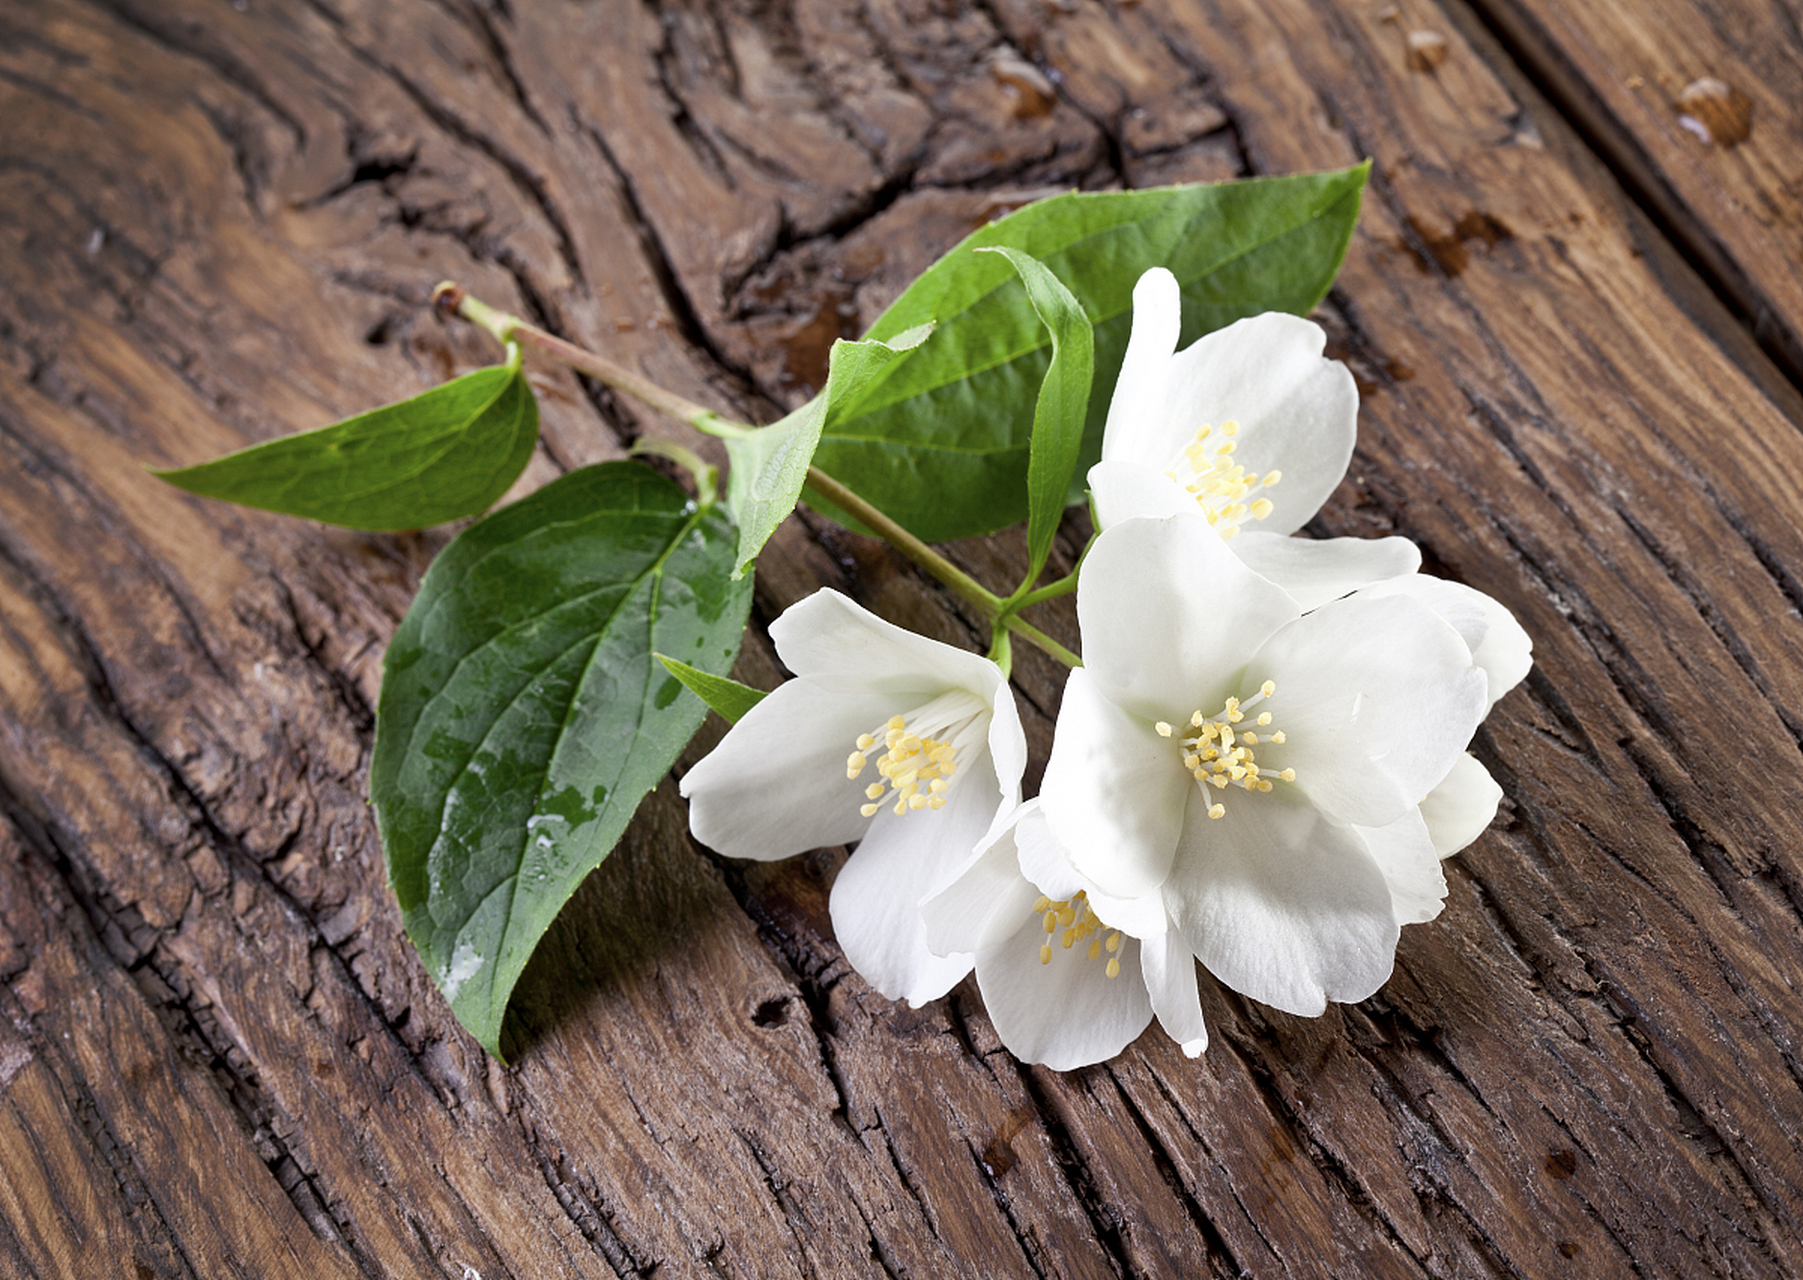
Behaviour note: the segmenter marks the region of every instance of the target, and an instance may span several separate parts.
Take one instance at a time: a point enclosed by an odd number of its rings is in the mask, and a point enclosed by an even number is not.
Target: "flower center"
[[[1250,472],[1232,460],[1240,425],[1229,419],[1217,429],[1211,424],[1202,424],[1192,441],[1174,458],[1164,474],[1184,486],[1211,524],[1215,526],[1225,540],[1232,540],[1245,520],[1262,520],[1271,513],[1275,505],[1266,496],[1245,501],[1252,492],[1278,484],[1282,472],[1273,469],[1262,476]]]
[[[1273,717],[1269,711],[1259,713],[1254,720],[1254,728],[1239,731],[1234,727],[1244,721],[1249,710],[1275,693],[1275,682],[1266,680],[1257,693],[1243,702],[1236,697],[1227,697],[1223,710],[1211,718],[1196,710],[1185,729],[1194,731],[1194,736],[1185,736],[1166,722],[1157,722],[1154,727],[1162,737],[1175,737],[1182,751],[1182,764],[1202,786],[1211,785],[1220,790],[1234,785],[1251,792],[1272,792],[1272,777],[1291,783],[1297,778],[1293,767],[1275,771],[1261,768],[1256,762],[1253,748],[1264,742],[1281,745],[1286,739],[1281,729],[1260,733],[1271,725]],[[1210,804],[1207,815],[1213,820],[1225,816],[1225,806],[1217,801]]]
[[[1119,930],[1109,930],[1090,910],[1085,891],[1080,891],[1068,900],[1052,900],[1042,894],[1031,908],[1034,914],[1043,913],[1043,928],[1047,938],[1038,949],[1041,965],[1049,965],[1052,955],[1051,936],[1058,935],[1061,949],[1068,950],[1086,940],[1088,960],[1096,961],[1106,953],[1108,957],[1104,974],[1110,979],[1118,977],[1120,970],[1118,953],[1123,943],[1123,936]]]
[[[893,794],[895,814],[943,807],[958,764],[958,756],[981,740],[986,731],[986,704],[975,695],[961,689],[943,695],[905,715],[897,714],[870,732],[859,735],[846,763],[847,779],[858,779],[870,762],[870,754],[882,747],[874,765],[882,780],[868,784],[860,811],[864,817],[874,817]]]

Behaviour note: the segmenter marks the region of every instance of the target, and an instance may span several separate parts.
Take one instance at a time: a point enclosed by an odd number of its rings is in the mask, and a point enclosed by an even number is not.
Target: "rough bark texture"
[[[0,1008],[0,1274],[27,1276],[1365,1276],[1803,1276],[1803,858],[1803,438],[1798,431],[1800,41],[1793,7],[1745,0],[1407,0],[719,0],[11,0],[0,19]],[[1475,747],[1508,792],[1497,826],[1451,864],[1443,918],[1405,931],[1393,980],[1372,1000],[1299,1021],[1203,984],[1214,1045],[1190,1062],[1154,1030],[1112,1063],[1063,1075],[1020,1066],[999,1046],[972,986],[917,1012],[881,999],[848,970],[825,921],[833,852],[764,867],[722,861],[690,843],[673,785],[649,798],[619,852],[578,892],[520,987],[507,1069],[458,1030],[401,934],[364,793],[381,652],[444,533],[367,537],[190,498],[143,475],[354,412],[492,358],[480,333],[435,321],[426,294],[444,276],[734,414],[767,421],[819,382],[832,338],[856,334],[919,268],[985,218],[1047,191],[1292,171],[1375,159],[1360,233],[1320,319],[1364,389],[1360,452],[1315,532],[1413,536],[1435,569],[1503,599],[1536,637],[1537,670],[1498,707]],[[822,582],[941,639],[981,642],[975,618],[885,550],[804,514],[764,554],[742,678],[779,678],[760,624]],[[631,404],[543,368],[544,442],[522,486],[621,452],[650,420]],[[1674,103],[1703,74],[1749,98],[1752,133],[1730,148],[1694,137]],[[1026,652],[1017,667],[1037,760],[1043,760],[1062,670]],[[1024,551],[1012,535],[952,549],[978,576],[1001,585]],[[1035,620],[1075,644],[1069,601]]]

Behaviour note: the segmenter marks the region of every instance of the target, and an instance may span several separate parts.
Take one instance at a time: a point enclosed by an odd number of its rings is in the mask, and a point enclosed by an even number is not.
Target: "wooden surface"
[[[0,1275],[50,1277],[412,1277],[1803,1276],[1803,435],[1796,381],[1803,366],[1803,15],[1763,0],[988,0],[592,0],[8,0],[0,15]],[[618,854],[581,889],[521,985],[506,1069],[460,1034],[399,931],[364,790],[381,653],[443,534],[365,536],[191,499],[142,474],[348,414],[490,358],[481,335],[433,319],[426,292],[447,276],[729,412],[766,421],[818,383],[832,338],[857,333],[916,271],[983,219],[1045,192],[1333,167],[1373,157],[1366,208],[1340,283],[1318,315],[1364,391],[1359,453],[1314,532],[1415,537],[1433,568],[1507,602],[1535,637],[1537,667],[1475,743],[1508,794],[1496,827],[1451,863],[1445,915],[1405,931],[1392,982],[1363,1004],[1293,1020],[1202,983],[1214,1044],[1192,1063],[1154,1030],[1111,1064],[1063,1075],[1021,1067],[1000,1047],[971,985],[918,1012],[884,1001],[847,970],[825,920],[836,851],[765,867],[725,862],[690,844],[673,784],[649,798]],[[760,625],[821,582],[942,639],[977,640],[973,618],[885,551],[810,518],[789,523],[764,556],[742,678],[779,678]],[[632,406],[543,368],[544,442],[522,485],[622,452],[649,420]],[[1719,78],[1751,106],[1745,140],[1704,143],[1676,104],[1699,77]],[[1016,679],[1042,763],[1061,671],[1025,654]],[[1007,536],[953,553],[998,584],[1023,550]],[[1035,619],[1074,644],[1069,601]]]

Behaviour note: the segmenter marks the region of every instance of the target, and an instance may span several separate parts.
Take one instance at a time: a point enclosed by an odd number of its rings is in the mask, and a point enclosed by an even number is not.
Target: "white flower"
[[[1466,642],[1474,663],[1487,673],[1489,707],[1524,678],[1532,666],[1530,638],[1508,610],[1493,598],[1465,585],[1413,572],[1364,586],[1356,594],[1359,599],[1404,596],[1419,601],[1455,628]]]
[[[976,952],[976,974],[986,1007],[1002,1041],[1018,1059],[1064,1070],[1109,1059],[1137,1037],[1154,1015],[1191,1058],[1203,1052],[1207,1039],[1197,991],[1194,956],[1168,917],[1158,892],[1135,899],[1115,899],[1075,869],[1047,830],[1037,799],[1022,805],[993,844],[945,888],[922,904],[929,944],[944,952]]]
[[[1040,797],[1047,828],[1075,869],[1115,900],[1158,894],[1176,930],[1211,973],[1237,991],[1291,1013],[1318,1015],[1328,1000],[1362,1000],[1388,979],[1401,923],[1432,918],[1445,892],[1440,847],[1482,830],[1472,825],[1495,786],[1463,750],[1489,707],[1488,676],[1470,641],[1435,609],[1473,601],[1428,579],[1385,590],[1371,588],[1302,614],[1294,598],[1241,563],[1201,517],[1186,514],[1165,520],[1127,520],[1102,533],[1086,559],[1077,601],[1086,662],[1068,682]],[[1514,644],[1505,610],[1468,609],[1495,630],[1499,680],[1518,678],[1526,640]]]
[[[1415,571],[1421,560],[1407,538],[1315,540],[1287,537],[1313,517],[1346,472],[1356,436],[1357,389],[1345,365],[1323,358],[1325,333],[1310,321],[1276,312],[1245,318],[1176,352],[1181,316],[1180,286],[1168,270],[1154,267],[1135,285],[1132,330],[1106,420],[1101,460],[1087,473],[1099,529],[1127,519],[1201,512],[1246,563],[1286,589],[1304,610],[1344,594],[1365,583]]]
[[[1473,664],[1485,673],[1487,689],[1486,713],[1502,695],[1521,681],[1532,665],[1531,640],[1509,611],[1493,598],[1464,585],[1419,574],[1409,574],[1361,588],[1351,598],[1364,599],[1403,596],[1425,605],[1457,631],[1469,650]],[[1425,836],[1441,859],[1473,842],[1493,820],[1503,793],[1480,762],[1462,753],[1447,776],[1422,799],[1419,808],[1419,828],[1413,815],[1405,815],[1407,838],[1417,842]],[[1423,880],[1412,900],[1391,886],[1399,923],[1425,922],[1437,917],[1445,892],[1444,879]]]
[[[966,862],[1000,820],[1018,806],[1026,753],[1024,733],[1006,679],[994,662],[885,623],[835,591],[821,590],[787,610],[769,629],[779,657],[795,676],[753,707],[682,781],[695,837],[725,855],[772,861],[818,847],[860,842],[833,885],[829,907],[835,933],[850,963],[884,995],[918,1005],[942,995],[971,970],[972,956],[937,956],[927,948],[917,904]]]

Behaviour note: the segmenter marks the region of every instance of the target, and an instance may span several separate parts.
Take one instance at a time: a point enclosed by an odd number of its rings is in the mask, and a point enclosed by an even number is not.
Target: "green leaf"
[[[663,778],[706,712],[651,655],[675,653],[711,675],[729,671],[742,639],[753,584],[729,580],[738,533],[721,504],[699,509],[675,484],[637,462],[612,462],[574,472],[464,530],[435,560],[386,654],[370,784],[393,885],[408,933],[460,1022],[496,1057],[506,1001],[536,944],[582,878],[609,855],[645,793]]]
[[[1064,511],[1083,436],[1094,371],[1093,329],[1073,294],[1041,263],[1021,251],[1000,246],[977,251],[1003,255],[1020,275],[1030,301],[1050,337],[1053,353],[1036,401],[1027,470],[1029,567],[1022,584],[1023,592],[1038,579]]]
[[[735,723],[766,696],[766,692],[742,684],[727,677],[713,675],[660,653],[654,655],[672,675],[730,723]]]
[[[517,348],[509,347],[509,364],[474,371],[408,400],[380,407],[330,426],[279,438],[185,469],[152,471],[162,479],[196,494],[359,529],[377,531],[418,528],[480,513],[493,504],[525,468],[538,436],[537,404],[521,369]]]
[[[1326,294],[1350,240],[1368,165],[1337,172],[1135,191],[1069,194],[1035,203],[975,232],[914,282],[872,327],[867,339],[882,340],[927,321],[937,322],[933,342],[888,365],[857,394],[830,406],[815,463],[928,542],[980,535],[1011,525],[1028,515],[1024,489],[1036,394],[1048,364],[1050,340],[1013,269],[995,256],[968,252],[976,247],[1005,246],[1033,255],[1065,283],[1094,324],[1096,381],[1078,465],[1085,470],[1099,455],[1102,428],[1130,327],[1131,288],[1145,269],[1162,264],[1174,272],[1183,291],[1184,343],[1248,315],[1274,309],[1305,315]]]
[[[918,347],[933,330],[930,322],[902,332],[888,341],[835,341],[829,356],[829,372],[826,385],[813,399],[775,423],[742,435],[724,435],[730,462],[727,499],[740,526],[740,541],[732,576],[739,577],[798,501],[831,405],[862,390],[870,380],[899,356]]]

